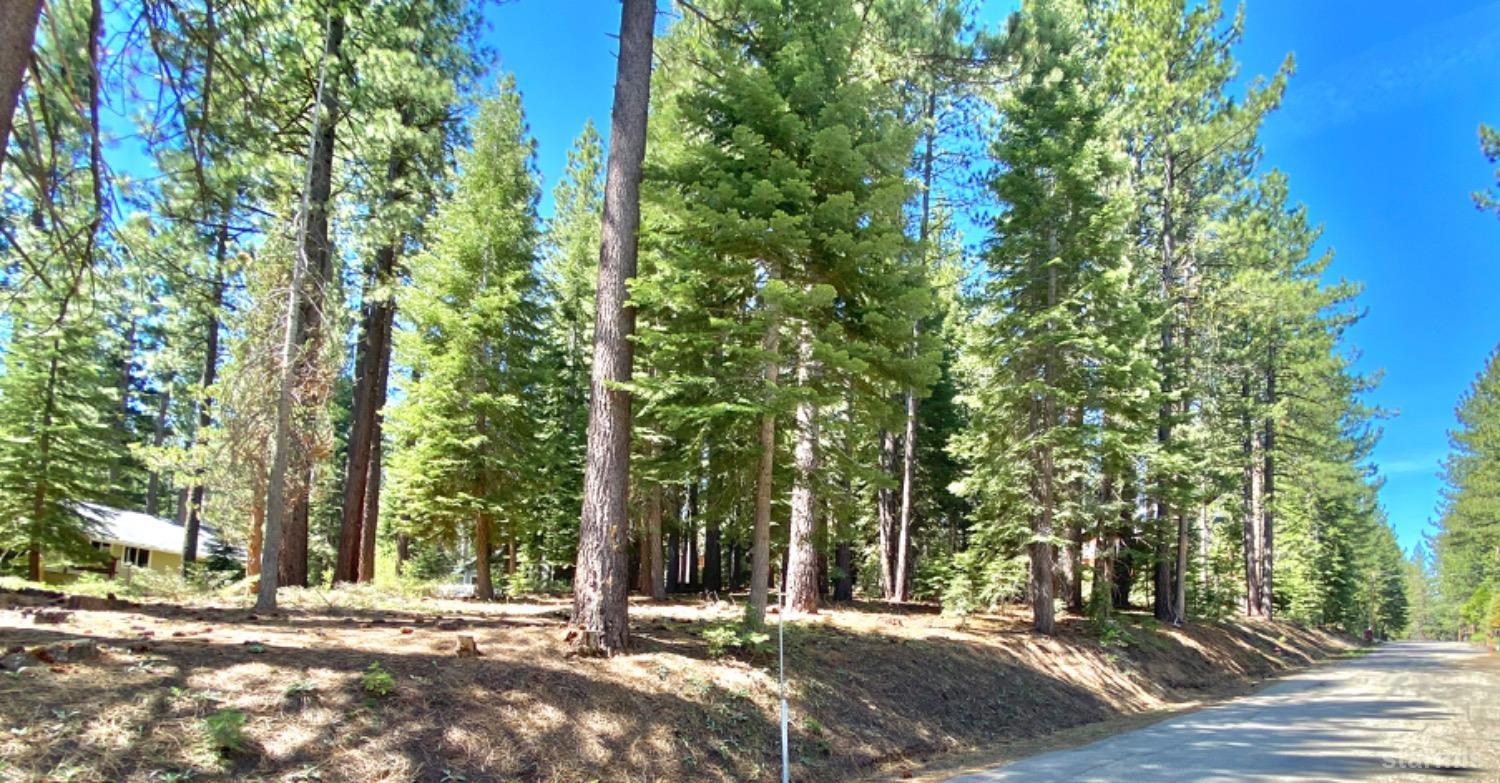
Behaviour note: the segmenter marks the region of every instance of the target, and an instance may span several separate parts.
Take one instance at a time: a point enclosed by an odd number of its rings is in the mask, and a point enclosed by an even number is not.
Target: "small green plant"
[[[1099,618],[1094,621],[1094,625],[1101,646],[1108,648],[1128,648],[1131,644],[1131,638],[1126,630],[1111,618]]]
[[[770,634],[745,627],[735,623],[717,623],[702,630],[700,634],[707,644],[709,657],[720,658],[734,649],[740,649],[755,655],[763,654],[769,650]]]
[[[718,658],[724,656],[730,649],[739,645],[740,639],[737,627],[727,624],[718,624],[704,629],[701,634],[707,644],[709,657]]]
[[[770,634],[745,628],[741,635],[744,648],[751,653],[758,656],[769,653],[771,649],[770,642]]]
[[[371,663],[362,676],[361,687],[366,694],[373,697],[383,697],[392,693],[395,687],[395,681],[392,675],[381,667],[379,661]]]
[[[818,737],[824,733],[824,727],[820,722],[812,718],[808,718],[804,720],[803,728],[804,732],[811,736]]]
[[[284,691],[284,695],[289,698],[297,698],[307,696],[316,692],[317,688],[313,682],[302,679],[298,679],[293,681],[287,685]]]
[[[234,709],[221,709],[205,717],[203,721],[212,749],[221,754],[238,752],[244,746],[243,730],[247,717],[244,712]]]

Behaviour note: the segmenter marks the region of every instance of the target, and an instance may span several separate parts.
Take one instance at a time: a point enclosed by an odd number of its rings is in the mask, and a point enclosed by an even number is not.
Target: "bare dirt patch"
[[[739,618],[738,605],[685,600],[632,606],[633,653],[607,660],[569,658],[562,625],[569,605],[558,598],[490,605],[443,600],[348,607],[336,594],[263,616],[242,607],[148,603],[72,611],[59,623],[36,624],[27,608],[52,599],[1,592],[0,647],[26,649],[84,638],[98,643],[99,655],[74,663],[32,666],[0,677],[0,769],[9,780],[144,781],[181,780],[461,781],[770,781],[779,765],[775,655],[750,651],[712,659],[703,630]],[[1037,740],[1060,732],[1196,702],[1347,648],[1332,635],[1281,624],[1219,623],[1168,630],[1141,616],[1125,615],[1122,636],[1103,645],[1081,618],[1065,618],[1054,639],[1032,635],[1020,611],[957,620],[920,605],[897,608],[859,603],[788,624],[786,632],[794,779],[832,781],[908,773],[934,758]],[[245,716],[239,751],[217,749],[206,719],[227,712]],[[372,663],[392,685],[383,696],[366,686]],[[459,657],[459,637],[471,637],[480,655]]]

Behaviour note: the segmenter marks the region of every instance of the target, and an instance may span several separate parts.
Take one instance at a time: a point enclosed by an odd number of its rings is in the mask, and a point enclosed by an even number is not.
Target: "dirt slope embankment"
[[[38,623],[32,597],[1,593],[0,646],[25,651],[89,639],[98,650],[83,660],[34,663],[0,678],[0,767],[9,780],[131,781],[192,780],[432,781],[755,781],[776,779],[779,762],[776,657],[765,649],[712,657],[706,631],[733,622],[740,606],[682,601],[632,607],[634,651],[610,660],[568,659],[562,624],[568,603],[555,599],[503,604],[380,600],[335,592],[292,596],[284,610],[262,616],[240,606],[147,603],[69,610]],[[1176,631],[1131,614],[1105,644],[1079,619],[1065,619],[1054,639],[1032,635],[1021,612],[955,620],[927,608],[855,604],[786,626],[794,779],[801,781],[837,781],[906,774],[921,763],[983,749],[1013,747],[1239,690],[1256,680],[1347,649],[1345,641],[1285,624],[1198,623]],[[476,641],[480,657],[455,655],[459,635]]]

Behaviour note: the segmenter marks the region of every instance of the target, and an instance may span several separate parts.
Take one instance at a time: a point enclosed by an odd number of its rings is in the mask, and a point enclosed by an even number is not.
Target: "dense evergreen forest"
[[[6,3],[0,53],[4,201],[0,208],[0,543],[5,571],[40,581],[49,565],[97,560],[79,504],[91,501],[181,520],[186,578],[250,578],[267,607],[281,586],[450,582],[470,572],[477,597],[573,590],[575,644],[608,654],[628,646],[627,594],[748,592],[746,624],[758,626],[777,596],[788,613],[852,598],[936,602],[955,614],[1024,601],[1045,634],[1059,612],[1086,614],[1107,629],[1112,613],[1140,608],[1173,625],[1235,613],[1394,635],[1454,636],[1500,627],[1500,356],[1493,357],[1460,406],[1439,533],[1407,558],[1376,499],[1382,481],[1370,457],[1381,420],[1345,332],[1361,317],[1360,288],[1320,246],[1317,210],[1292,200],[1286,175],[1264,164],[1258,129],[1296,83],[1291,56],[1276,74],[1242,75],[1235,58],[1242,20],[1215,0],[1029,0],[1001,27],[984,27],[966,0],[625,0],[617,82],[607,135],[581,127],[547,217],[522,93],[480,44],[480,10],[468,0],[49,0]],[[1481,129],[1482,153],[1500,158],[1500,134]],[[204,527],[232,546],[204,552]],[[1494,191],[1474,196],[1481,209],[1500,209]]]

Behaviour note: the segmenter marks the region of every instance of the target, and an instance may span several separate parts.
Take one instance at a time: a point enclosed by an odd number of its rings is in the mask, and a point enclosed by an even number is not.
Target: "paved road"
[[[1500,660],[1474,647],[1456,643],[1406,642],[1383,645],[1370,655],[1294,675],[1253,696],[1242,698],[1074,749],[1048,753],[989,770],[952,779],[947,783],[995,783],[999,781],[1125,781],[1129,783],[1166,783],[1177,781],[1431,781],[1446,779],[1500,782]]]

